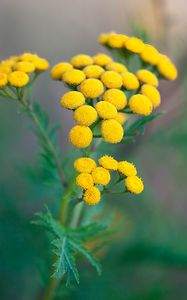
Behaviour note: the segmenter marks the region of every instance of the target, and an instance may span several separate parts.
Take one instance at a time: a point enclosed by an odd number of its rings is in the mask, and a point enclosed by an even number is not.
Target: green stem
[[[38,129],[45,142],[53,157],[56,165],[57,170],[63,186],[66,187],[67,185],[67,181],[66,183],[64,172],[63,174],[61,163],[59,159],[58,155],[55,148],[48,135],[44,128],[42,126],[33,109],[32,105],[29,104],[24,98],[20,96],[19,101],[22,105]]]

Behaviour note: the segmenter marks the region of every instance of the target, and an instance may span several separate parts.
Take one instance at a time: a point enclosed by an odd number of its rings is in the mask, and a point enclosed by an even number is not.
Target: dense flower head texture
[[[144,64],[152,66],[156,66],[158,73],[164,78],[168,80],[175,80],[178,75],[177,69],[170,59],[165,55],[160,52],[156,47],[150,44],[145,43],[142,39],[135,37],[129,37],[125,35],[118,34],[114,32],[107,33],[102,33],[99,38],[98,42],[107,48],[111,48],[121,51],[122,47],[129,56],[138,55],[140,59]]]
[[[118,161],[110,155],[104,155],[98,158],[98,165],[94,159],[83,157],[77,159],[74,163],[74,167],[79,173],[76,177],[76,183],[78,187],[82,189],[83,192],[82,197],[86,204],[91,205],[97,204],[101,200],[101,196],[107,188],[106,186],[110,184],[112,172],[118,179],[115,184],[122,182],[125,186],[125,191],[135,194],[138,194],[142,192],[144,188],[142,180],[137,176],[137,170],[134,164],[130,162],[126,161]],[[126,179],[131,178],[128,180]]]
[[[62,107],[73,111],[73,117],[76,124],[69,132],[69,140],[74,147],[81,148],[85,156],[75,160],[74,165],[75,170],[79,173],[76,178],[76,184],[82,191],[82,200],[89,205],[94,205],[100,202],[102,194],[108,191],[106,185],[110,185],[114,173],[118,178],[117,183],[123,181],[125,185],[125,192],[136,194],[141,193],[144,189],[143,181],[138,177],[136,166],[131,162],[125,160],[119,161],[108,154],[104,155],[98,159],[98,164],[92,157],[92,153],[96,151],[98,145],[103,142],[112,144],[125,143],[129,137],[128,129],[131,124],[131,116],[132,121],[137,118],[143,119],[148,117],[161,103],[161,97],[158,88],[160,78],[164,78],[172,80],[177,77],[177,69],[168,57],[162,54],[153,46],[136,37],[130,37],[126,35],[111,32],[100,35],[99,42],[108,49],[112,53],[116,53],[115,57],[122,57],[115,61],[111,56],[104,53],[99,53],[93,56],[85,54],[79,54],[74,56],[67,62],[62,61],[56,64],[51,71],[51,75],[52,79],[64,82],[71,90],[63,95],[60,102]],[[138,57],[139,63],[135,64],[133,70],[130,63],[132,57]],[[0,67],[6,67],[8,74],[11,63],[7,63]],[[28,60],[28,55],[24,58]],[[93,156],[97,158],[97,153]]]
[[[0,88],[2,88],[8,86],[14,88],[24,88],[30,82],[32,82],[36,75],[37,73],[37,75],[42,72],[47,70],[49,68],[49,64],[47,60],[38,56],[37,54],[27,53],[23,53],[23,54],[16,56],[12,56],[5,60],[1,61],[0,62]]]

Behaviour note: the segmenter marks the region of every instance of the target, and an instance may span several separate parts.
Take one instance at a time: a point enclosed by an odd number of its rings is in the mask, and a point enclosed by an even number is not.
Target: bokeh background
[[[161,109],[167,113],[149,125],[144,136],[140,138],[135,145],[122,147],[118,150],[118,155],[133,161],[138,165],[139,172],[144,179],[146,189],[141,197],[114,198],[107,200],[119,211],[125,221],[122,235],[114,241],[102,256],[104,269],[102,276],[98,277],[87,265],[81,267],[81,286],[70,290],[64,289],[58,299],[93,300],[152,300],[163,299],[170,300],[187,300],[187,223],[186,219],[187,205],[187,191],[186,187],[187,173],[187,104],[186,99],[187,81],[187,44],[186,40],[187,18],[187,5],[185,0],[92,0],[35,0],[31,1],[15,0],[0,0],[0,56],[2,60],[8,56],[21,53],[25,51],[35,52],[49,60],[52,65],[62,60],[69,60],[72,55],[79,53],[94,54],[105,50],[96,43],[100,32],[114,31],[139,36],[143,34],[161,50],[167,53],[176,63],[179,69],[179,79],[175,82],[162,82],[160,86],[162,97]],[[0,98],[0,299],[7,300],[17,299],[22,300],[40,299],[40,293],[43,286],[41,277],[42,263],[46,256],[45,251],[46,241],[43,237],[43,233],[30,224],[35,211],[43,209],[45,203],[51,204],[53,200],[51,190],[45,191],[41,186],[30,182],[25,174],[24,166],[30,166],[36,162],[37,148],[36,139],[28,129],[28,119],[19,113],[15,103]],[[52,121],[60,122],[63,126],[59,134],[59,141],[65,154],[69,147],[67,135],[72,123],[72,116],[60,108],[59,99],[65,90],[61,84],[51,81],[48,73],[42,75],[35,89],[35,97],[50,114]]]

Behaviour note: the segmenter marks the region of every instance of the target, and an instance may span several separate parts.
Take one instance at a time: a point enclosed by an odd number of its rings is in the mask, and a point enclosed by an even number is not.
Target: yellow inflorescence
[[[136,167],[131,163],[126,161],[122,161],[118,163],[118,171],[122,174],[126,176],[135,176],[137,173]]]
[[[99,165],[92,159],[83,157],[75,160],[74,165],[75,168],[79,173],[76,178],[76,182],[77,186],[83,190],[83,195],[82,197],[86,204],[93,205],[97,204],[100,200],[102,191],[100,192],[101,189],[104,187],[103,191],[105,191],[106,186],[110,183],[111,179],[111,172],[116,172],[118,177],[117,185],[121,180],[125,182],[126,191],[128,191],[132,193],[137,194],[142,192],[144,187],[142,181],[137,176],[137,170],[135,166],[131,163],[127,161],[118,161],[112,157],[107,155],[104,155],[98,159]],[[97,185],[100,186],[100,190],[98,188]]]
[[[158,73],[163,77],[172,80],[177,77],[177,70],[169,58],[162,54],[153,46],[149,44],[145,44],[141,39],[120,34],[111,31],[109,34],[102,34],[99,39],[99,42],[107,47],[120,56],[125,55],[119,62],[113,60],[110,56],[103,53],[99,53],[92,57],[85,54],[79,54],[70,59],[70,62],[61,62],[54,66],[51,71],[51,77],[56,80],[61,80],[70,86],[73,91],[69,92],[62,96],[61,101],[61,105],[65,108],[73,110],[74,119],[77,124],[70,130],[69,137],[72,144],[78,148],[89,148],[85,151],[85,155],[89,154],[90,150],[94,150],[96,145],[95,138],[103,139],[104,142],[113,144],[121,142],[125,138],[123,125],[132,114],[147,116],[151,114],[154,108],[158,107],[161,101],[158,89]],[[99,165],[92,159],[88,157],[83,157],[75,160],[74,167],[79,173],[76,179],[76,183],[83,191],[83,195],[82,199],[89,205],[94,205],[100,201],[103,186],[108,185],[111,179],[110,172],[116,171],[119,177],[119,181],[125,181],[126,191],[136,194],[142,193],[144,186],[142,180],[138,177],[136,168],[132,163],[125,161],[118,161],[109,155],[105,155],[99,158]],[[128,68],[121,62],[134,55],[139,56],[142,67],[135,72],[130,70],[130,63]],[[0,65],[0,73],[4,67],[8,75],[10,69],[17,59],[16,57],[14,62],[6,62]],[[35,55],[24,54],[23,61],[34,62],[36,59]],[[98,190],[97,184],[101,186]]]
[[[96,79],[100,78],[100,77],[104,71],[105,70],[101,67],[97,65],[92,65],[85,67],[83,70],[87,78],[96,78]]]
[[[130,51],[134,53],[138,53],[137,54],[141,53],[144,49],[145,46],[142,40],[135,37],[131,37],[127,39],[124,44],[125,48]]]
[[[115,106],[117,110],[121,110],[124,109],[127,104],[127,98],[124,92],[118,89],[109,89],[104,93],[103,98],[103,100],[109,102]]]
[[[85,97],[90,98],[96,98],[100,96],[104,91],[104,87],[101,81],[97,79],[92,79],[92,78],[84,80],[80,86],[80,91],[83,93]]]
[[[158,85],[158,80],[155,74],[148,70],[144,69],[141,70],[140,69],[137,73],[137,76],[140,81],[147,84],[157,87]]]
[[[68,92],[61,97],[61,102],[60,100],[61,105],[65,108],[70,109],[72,110],[77,108],[85,103],[85,99],[84,95],[80,92],[76,91],[71,91],[69,92]]]
[[[140,54],[140,56],[143,61],[151,65],[154,65],[158,63],[159,59],[159,53],[156,48],[151,45],[147,44],[146,43],[143,50]]]
[[[64,82],[70,85],[74,85],[76,86],[81,84],[81,82],[83,82],[85,78],[85,75],[83,71],[75,69],[71,69],[71,70],[66,71],[63,75],[62,77]]]
[[[136,75],[130,72],[126,72],[122,74],[122,78],[123,86],[128,90],[135,90],[139,88],[140,84],[138,79]]]
[[[76,184],[83,189],[85,189],[85,190],[90,188],[93,187],[94,183],[93,182],[93,177],[88,173],[83,173],[79,174],[76,178]]]
[[[159,91],[153,86],[152,86],[148,84],[144,84],[143,86],[142,84],[141,90],[142,94],[146,96],[151,100],[153,107],[154,108],[158,107],[160,104],[161,100]]]
[[[94,64],[98,65],[102,67],[103,67],[112,62],[113,60],[111,57],[105,54],[101,53],[98,54],[93,57],[93,60]]]
[[[75,160],[74,165],[75,169],[80,173],[91,173],[96,166],[96,164],[94,160],[90,158],[84,157],[80,158],[79,158]]]
[[[117,159],[116,161],[113,157],[106,155],[102,157],[99,160],[99,164],[104,168],[110,170],[117,170],[118,166],[118,164]]]
[[[123,81],[122,83],[122,79],[121,75],[114,71],[108,71],[104,72],[101,76],[101,80],[106,87],[109,88],[121,88]]]
[[[31,73],[35,71],[35,67],[34,63],[30,62],[18,62],[16,65],[16,70],[21,71],[27,73]]]
[[[98,188],[96,187],[92,187],[88,189],[87,189],[84,194],[83,199],[86,204],[91,205],[95,205],[99,203],[101,198],[101,194]]]
[[[74,115],[74,120],[80,125],[89,126],[93,124],[96,120],[98,115],[96,109],[89,105],[83,105],[75,110]]]
[[[73,67],[70,63],[66,62],[61,62],[63,63],[59,63],[54,66],[51,70],[51,75],[52,79],[57,80],[62,80],[62,77],[65,72],[69,70],[73,69]]]
[[[80,54],[75,56],[71,59],[70,63],[76,68],[82,68],[86,66],[91,65],[93,64],[93,60],[92,57],[91,57],[88,55],[82,54]]]
[[[108,64],[108,66],[107,64],[105,68],[110,71],[114,71],[120,73],[126,72],[127,70],[127,69],[123,64],[115,62],[112,62]]]
[[[15,71],[11,73],[10,73],[8,77],[8,82],[14,87],[24,87],[29,81],[29,77],[25,72],[19,71]]]
[[[151,114],[153,107],[151,100],[147,97],[143,95],[139,94],[136,94],[131,97],[129,101],[129,106],[132,112],[136,114],[146,115],[144,116],[146,116]]]
[[[0,73],[0,88],[6,86],[6,85],[8,82],[8,78],[7,74],[3,73]]]
[[[92,177],[95,184],[103,185],[107,185],[110,181],[110,174],[108,170],[102,167],[96,167],[92,172]]]
[[[101,101],[96,104],[96,109],[98,114],[101,119],[114,119],[117,115],[117,111],[115,106],[109,102],[105,101]]]
[[[70,142],[76,147],[79,148],[85,148],[89,146],[92,141],[93,135],[91,129],[89,127],[85,126],[76,125],[70,130],[69,135]]]
[[[104,140],[106,142],[114,144],[119,143],[123,138],[124,133],[123,128],[119,122],[114,119],[109,119],[111,120],[106,120],[102,121],[101,128],[101,133]]]
[[[149,65],[156,66],[157,70],[162,77],[169,80],[175,80],[178,76],[176,67],[175,66],[167,56],[160,53],[154,46],[149,44],[145,44],[141,39],[134,37],[129,37],[125,35],[114,33],[116,32],[112,32],[108,33],[102,33],[99,38],[99,43],[113,49],[119,50],[119,48],[123,48],[130,56],[135,54],[139,56],[140,60],[142,60],[144,64]]]
[[[125,184],[128,191],[135,194],[141,194],[144,189],[144,185],[142,179],[137,176],[130,176],[125,179]]]
[[[157,65],[157,69],[160,74],[167,79],[171,80],[175,80],[177,78],[178,74],[177,70],[175,66],[167,56],[163,55],[161,55]]]
[[[26,53],[24,53],[18,56],[10,57],[6,60],[0,61],[0,88],[6,87],[7,86],[11,86],[14,88],[22,88],[26,86],[29,82],[31,80],[34,78],[35,74],[44,71],[48,69],[49,65],[48,61],[40,57],[36,54]]]

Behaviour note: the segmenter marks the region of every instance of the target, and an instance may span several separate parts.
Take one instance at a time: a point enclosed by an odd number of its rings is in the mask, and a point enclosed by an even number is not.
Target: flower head
[[[142,40],[138,38],[134,37],[131,37],[127,39],[124,44],[125,46],[125,48],[134,53],[141,53],[143,50],[145,45],[144,44]]]
[[[3,73],[0,73],[0,88],[1,88],[7,84],[8,82],[8,78],[7,74]]]
[[[73,57],[72,58],[70,62],[75,68],[82,68],[89,65],[93,64],[93,58],[92,60],[91,56],[84,54],[79,54]]]
[[[49,68],[49,64],[47,60],[39,57],[37,57],[37,58],[33,60],[34,66],[35,64],[35,69],[38,71],[44,71],[48,69]]]
[[[101,81],[97,79],[95,79],[89,78],[91,79],[87,79],[81,83],[80,87],[80,91],[83,93],[85,97],[90,98],[96,98],[100,96],[104,91],[104,87]]]
[[[85,148],[89,146],[92,141],[93,135],[91,129],[89,127],[85,126],[76,125],[70,130],[69,135],[70,142],[76,147],[79,148]]]
[[[105,142],[112,143],[112,144],[119,143],[122,139],[124,134],[123,127],[114,119],[109,119],[111,120],[106,120],[102,121],[101,128],[101,133],[103,138]]]
[[[85,78],[85,75],[83,71],[75,69],[71,69],[73,70],[69,70],[64,73],[62,77],[63,81],[67,83],[68,84],[77,86],[75,85],[77,85],[81,84],[82,80],[83,82]]]
[[[157,69],[160,74],[167,79],[171,80],[175,80],[177,78],[178,74],[177,70],[175,66],[167,56],[163,55],[161,55],[157,65]]]
[[[122,34],[111,34],[108,39],[108,41],[107,41],[109,46],[113,48],[123,48],[124,44],[128,38],[128,37]]]
[[[124,72],[122,75],[122,79],[123,85],[125,88],[125,89],[129,90],[133,90],[138,89],[140,84],[136,75],[130,72]]]
[[[52,79],[57,80],[61,80],[64,73],[69,70],[73,69],[73,67],[70,63],[66,62],[62,62],[57,64],[51,69],[51,75]]]
[[[98,65],[102,67],[103,67],[113,61],[111,57],[105,54],[101,53],[98,54],[93,57],[93,60],[94,64]]]
[[[95,167],[96,169],[96,164],[94,160],[90,158],[84,157],[83,157],[76,159],[74,162],[74,166],[76,170],[80,173],[90,173],[92,172]]]
[[[141,89],[141,93],[146,96],[151,100],[153,107],[154,108],[158,107],[160,104],[161,100],[159,91],[153,86],[148,84],[143,84],[145,85],[142,85]]]
[[[145,69],[140,69],[142,70],[139,70],[136,74],[138,78],[141,82],[149,84],[156,87],[158,86],[158,80],[155,74],[150,71]]]
[[[120,88],[122,85],[122,78],[120,74],[114,71],[108,71],[104,72],[101,76],[101,79],[104,85],[108,88]]]
[[[100,201],[101,195],[99,189],[96,187],[92,187],[88,189],[84,192],[83,198],[84,202],[89,205],[95,205],[99,203]]]
[[[118,89],[109,89],[104,93],[103,98],[103,100],[109,102],[115,106],[117,110],[119,110],[124,109],[127,104],[127,98],[124,92]]]
[[[79,125],[88,126],[89,126],[95,122],[97,118],[97,111],[92,106],[88,105],[83,105],[75,110],[74,115],[74,119]]]
[[[8,80],[11,85],[15,87],[23,87],[27,84],[29,80],[29,76],[24,72],[20,71],[15,71],[11,73],[8,76]]]
[[[100,78],[101,74],[105,71],[104,70],[101,66],[97,65],[92,65],[85,67],[83,70],[87,78],[96,78],[96,79]]]
[[[26,73],[30,73],[34,71],[35,71],[35,65],[31,62],[26,62],[22,61],[24,62],[18,62],[16,65],[16,70],[21,71]]]
[[[146,116],[151,114],[153,107],[151,100],[147,97],[143,95],[139,94],[136,94],[131,97],[129,101],[129,106],[132,112],[138,114],[144,115]]]
[[[137,173],[136,167],[131,163],[126,161],[120,161],[118,164],[118,171],[125,176],[135,176]]]
[[[141,194],[144,189],[144,185],[141,179],[137,176],[130,176],[125,179],[125,184],[128,191],[135,194]]]
[[[75,109],[84,104],[85,103],[85,99],[84,95],[80,92],[76,91],[71,91],[66,93],[61,97],[61,101],[60,102],[63,107],[69,109]]]
[[[101,101],[97,103],[95,109],[96,107],[96,110],[98,114],[101,119],[112,119],[116,117],[117,113],[116,107],[112,104],[109,102],[105,101]]]
[[[94,182],[96,184],[103,185],[107,185],[110,181],[110,174],[108,170],[102,167],[96,167],[92,172],[91,174]]]
[[[104,168],[110,170],[117,170],[118,166],[118,162],[112,157],[107,155],[103,156],[99,159],[99,164]]]
[[[76,178],[76,184],[83,189],[88,189],[92,187],[93,187],[93,179],[91,175],[87,173],[83,173],[79,174]]]
[[[157,64],[157,63],[159,59],[159,53],[156,48],[151,45],[147,44],[146,43],[142,52],[140,54],[141,59],[147,63],[153,65]]]
[[[123,64],[116,62],[112,62],[108,64],[107,64],[105,68],[107,69],[105,70],[114,71],[120,73],[126,72],[127,70],[127,69]]]

